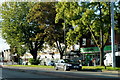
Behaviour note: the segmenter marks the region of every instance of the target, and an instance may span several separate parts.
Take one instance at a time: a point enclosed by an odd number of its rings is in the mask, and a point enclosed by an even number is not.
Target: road
[[[1,79],[6,80],[19,80],[17,79],[22,80],[30,80],[31,78],[31,80],[35,79],[46,78],[58,78],[54,76],[51,76],[43,74],[38,74],[29,72],[19,71],[14,70],[4,69],[3,68],[1,69],[0,70],[2,70],[1,74],[2,72]]]
[[[120,76],[119,78],[118,74],[113,73],[99,72],[95,72],[81,71],[77,71],[73,70],[69,71],[60,71],[62,70],[56,71],[40,70],[27,70],[29,69],[24,70],[20,70],[4,68],[0,68],[1,71],[0,72],[2,73],[1,78],[5,80],[10,80],[8,79],[13,80],[18,80],[16,79],[23,80],[25,79],[26,80],[30,79],[28,80],[32,79],[30,80],[37,79],[42,79],[42,80],[46,78],[49,79],[53,78],[52,79],[52,80],[55,79],[55,80],[58,79],[56,80],[60,79],[64,79],[66,80],[68,78],[69,80],[73,78],[77,78],[75,79],[82,78],[92,80],[96,79],[97,77],[97,80],[98,80],[98,78],[105,78],[105,80],[108,78],[116,78],[120,79]],[[93,77],[94,79],[92,79]]]

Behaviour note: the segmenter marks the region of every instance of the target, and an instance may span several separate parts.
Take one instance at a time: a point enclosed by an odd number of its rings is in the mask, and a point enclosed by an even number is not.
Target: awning
[[[88,47],[86,48],[80,48],[80,52],[83,53],[99,53],[100,51],[98,47]],[[104,47],[104,52],[111,52],[111,45],[108,45]],[[115,50],[117,46],[115,44]]]

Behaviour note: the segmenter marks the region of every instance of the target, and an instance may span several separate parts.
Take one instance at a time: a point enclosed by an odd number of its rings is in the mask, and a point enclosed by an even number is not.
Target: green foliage
[[[62,23],[63,23],[63,20],[58,21],[58,23],[55,23],[55,19],[56,13],[55,8],[55,4],[53,1],[52,3],[46,2],[45,3],[41,2],[40,3],[36,3],[33,7],[29,12],[30,12],[28,16],[27,17],[29,23],[36,23],[40,26],[38,26],[40,30],[43,29],[44,34],[40,34],[43,32],[41,32],[36,35],[37,37],[36,39],[40,38],[46,42],[48,44],[53,47],[57,47],[61,55],[62,53],[63,55],[64,50],[65,49],[60,46],[63,44],[64,44],[64,31]],[[46,36],[44,38],[40,36],[44,35]],[[56,42],[56,46],[55,44]]]
[[[43,29],[39,29],[39,25],[36,23],[32,24],[34,23],[27,22],[27,17],[29,13],[29,10],[33,7],[34,3],[28,2],[10,2],[2,4],[0,11],[1,12],[1,16],[3,20],[2,23],[2,34],[3,38],[7,41],[7,43],[14,47],[17,47],[17,49],[16,49],[18,54],[21,54],[25,52],[24,50],[27,49],[29,49],[31,54],[32,54],[34,58],[36,58],[37,52],[37,50],[41,48],[44,42],[43,35],[44,37],[43,33],[44,33]],[[20,46],[25,45],[23,46],[27,48],[24,48],[24,49]],[[42,35],[37,35],[41,32]]]
[[[67,45],[69,45],[69,46],[77,43],[82,36],[82,34],[88,33],[88,31],[86,31],[85,27],[87,26],[84,26],[81,19],[79,18],[81,18],[84,11],[85,11],[85,7],[83,8],[79,7],[78,3],[76,2],[59,2],[56,6],[56,12],[57,10],[56,19],[56,23],[61,19],[65,20],[65,24],[73,25],[67,30],[69,31],[65,33],[67,33],[66,39],[67,41]],[[68,28],[68,26],[65,27]]]
[[[28,50],[27,47],[23,46],[25,47],[21,46],[18,45],[17,48],[17,52],[15,52],[19,55],[23,56],[26,52]]]
[[[31,8],[27,17],[27,21],[30,23],[37,23],[38,27],[41,31],[37,34],[35,39],[40,39],[44,40],[44,38],[46,42],[47,41],[51,39],[51,36],[54,36],[52,35],[50,35],[52,31],[54,32],[53,26],[54,28],[55,22],[54,23],[55,19],[55,13],[56,15],[55,8],[55,3],[52,3],[46,2],[45,3],[41,2],[39,3],[37,3],[32,7],[34,8]],[[34,38],[30,38],[33,39],[34,41]],[[46,37],[43,37],[44,36]]]
[[[115,25],[116,23],[115,27],[115,31],[119,33],[120,33],[120,27],[119,29],[120,25],[120,10],[119,5],[120,7],[120,0],[118,3],[114,3],[116,4],[115,7],[116,12],[115,13],[115,20],[116,22]]]
[[[36,40],[40,42],[41,43],[37,43],[40,48],[37,49],[41,50],[45,41],[48,41],[46,39],[48,38],[50,34],[49,35],[46,33],[50,32],[47,30],[51,30],[52,26],[53,28],[55,23],[54,20],[54,18],[56,13],[55,12],[55,8],[54,3],[44,2],[46,3],[40,2],[39,3],[35,3],[33,7],[29,10],[29,14],[27,16],[27,22],[31,24],[34,24],[38,29],[36,30],[39,30],[37,34],[36,33],[35,37],[30,38],[30,40],[35,41],[36,41]]]
[[[17,51],[13,51],[12,53],[16,52],[17,53],[20,55],[23,55],[26,51],[26,49],[27,51],[26,46],[24,48],[23,50],[22,44],[23,45],[26,45],[24,44],[25,42],[23,40],[24,33],[23,32],[24,28],[23,30],[23,22],[25,27],[26,26],[27,26],[25,19],[25,15],[26,16],[28,12],[27,12],[29,9],[27,5],[29,4],[27,3],[23,3],[11,2],[7,3],[8,2],[4,3],[3,3],[0,9],[1,14],[1,18],[3,19],[1,24],[2,26],[2,30],[1,28],[2,32],[2,36],[7,42],[11,47],[11,52],[13,47],[14,49],[16,46],[17,50],[16,48]]]
[[[31,58],[30,60],[29,58],[29,62],[32,64],[30,65],[36,65],[40,64],[40,60],[36,59],[36,60]]]
[[[30,12],[27,18],[28,18],[28,22],[34,22],[38,24],[40,24],[40,26],[45,27],[47,27],[49,25],[53,25],[54,23],[55,13],[56,15],[55,10],[55,3],[45,2],[38,2],[40,3],[36,3],[33,7],[34,8],[31,8],[29,12]]]
[[[89,36],[89,38],[91,37],[94,41],[98,47],[99,47],[101,52],[101,56],[100,60],[102,60],[102,56],[104,47],[106,43],[107,42],[110,35],[110,27],[111,29],[110,23],[111,19],[110,21],[110,3],[108,2],[83,2],[79,3],[79,6],[77,2],[58,2],[57,6],[56,7],[57,14],[56,15],[56,23],[61,19],[65,19],[66,24],[68,24],[72,25],[73,28],[67,33],[67,39],[66,37],[67,43],[68,45],[72,45],[77,43],[80,39],[82,37],[85,35],[88,35],[88,33],[91,33],[91,36]],[[120,12],[117,10],[118,8],[117,6],[117,9],[115,9],[115,12]]]

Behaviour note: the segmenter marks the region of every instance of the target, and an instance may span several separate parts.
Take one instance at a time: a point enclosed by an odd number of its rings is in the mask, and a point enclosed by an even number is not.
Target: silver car
[[[55,68],[56,70],[61,69],[63,69],[65,71],[70,71],[71,69],[75,69],[79,71],[82,69],[82,66],[79,62],[67,59],[61,59],[56,63],[55,64]]]

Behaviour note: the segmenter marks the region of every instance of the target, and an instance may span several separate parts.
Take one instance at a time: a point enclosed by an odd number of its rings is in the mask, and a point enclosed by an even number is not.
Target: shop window
[[[87,45],[86,44],[86,38],[83,38],[82,43],[83,46]]]

